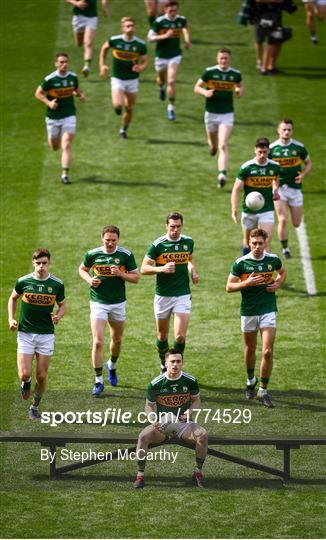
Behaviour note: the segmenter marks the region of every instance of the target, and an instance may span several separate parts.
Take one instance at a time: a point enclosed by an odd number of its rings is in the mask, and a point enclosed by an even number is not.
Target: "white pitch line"
[[[305,224],[303,219],[301,225],[295,229],[296,231],[299,244],[301,259],[303,270],[307,291],[309,295],[316,295],[317,291],[315,282],[315,278],[312,266],[309,244]]]

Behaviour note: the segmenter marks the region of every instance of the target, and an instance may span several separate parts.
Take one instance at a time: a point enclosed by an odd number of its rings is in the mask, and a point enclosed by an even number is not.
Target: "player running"
[[[275,291],[282,286],[286,277],[286,273],[281,261],[276,255],[266,252],[268,236],[266,231],[258,228],[251,231],[249,237],[250,253],[237,259],[232,265],[226,287],[226,292],[241,292],[242,297],[241,306],[241,328],[244,340],[244,357],[247,374],[246,399],[250,400],[255,397],[255,388],[259,379],[254,375],[256,359],[257,335],[260,331],[262,342],[262,354],[260,370],[260,382],[256,397],[264,407],[271,408],[275,407],[267,391],[268,384],[272,373],[273,361],[273,349],[276,332],[276,313],[277,309]],[[277,275],[274,281],[275,271]]]
[[[48,368],[53,354],[55,341],[54,328],[65,314],[66,306],[63,281],[50,274],[49,269],[51,256],[49,251],[45,248],[40,248],[33,253],[31,260],[35,271],[18,279],[8,301],[8,321],[10,330],[14,332],[18,327],[17,348],[18,375],[21,382],[21,392],[24,400],[28,400],[30,396],[32,380],[32,364],[35,356],[36,362],[34,396],[28,415],[30,420],[38,420],[41,416],[37,410],[45,390]],[[22,300],[19,323],[15,319],[17,303],[20,296]],[[53,314],[54,305],[58,304],[58,310]]]
[[[144,41],[135,36],[135,20],[130,17],[122,17],[121,22],[122,34],[110,37],[103,45],[100,52],[99,63],[100,75],[103,79],[107,74],[109,68],[105,63],[105,59],[109,50],[112,49],[112,65],[111,88],[112,105],[117,115],[122,115],[122,125],[119,134],[120,138],[127,139],[127,130],[132,118],[134,108],[139,87],[139,74],[145,70],[148,64],[147,47]],[[125,109],[123,114],[122,114],[123,108]]]
[[[240,71],[230,66],[231,52],[229,48],[222,48],[217,51],[217,65],[206,68],[202,76],[196,83],[194,90],[195,94],[203,95],[206,99],[205,123],[210,153],[213,157],[219,150],[218,161],[218,166],[217,185],[221,188],[225,186],[227,175],[228,161],[228,142],[230,137],[234,122],[233,91],[237,97],[242,97],[243,91],[242,77]]]
[[[189,273],[194,284],[200,282],[193,257],[194,242],[192,238],[182,234],[183,217],[179,212],[168,213],[166,220],[166,234],[158,238],[150,245],[141,265],[141,273],[145,275],[157,275],[156,292],[154,300],[154,312],[156,321],[157,339],[156,343],[161,363],[161,370],[165,371],[165,355],[169,348],[168,338],[170,319],[174,315],[174,342],[173,347],[184,354],[186,335],[190,317],[191,307],[191,293],[189,283]]]
[[[174,106],[176,97],[176,81],[179,68],[182,58],[182,53],[180,45],[180,39],[183,34],[186,49],[190,49],[190,34],[186,18],[178,14],[179,3],[175,0],[171,0],[166,2],[164,10],[165,14],[155,20],[148,34],[148,40],[151,42],[156,42],[156,53],[155,60],[156,80],[159,87],[159,96],[163,102],[168,94],[167,118],[171,121],[175,121],[175,110]]]
[[[79,275],[90,287],[90,307],[91,327],[93,339],[92,354],[92,363],[95,373],[95,382],[91,394],[98,398],[104,389],[103,372],[103,352],[105,328],[108,324],[110,331],[110,359],[105,363],[109,382],[113,386],[118,385],[117,370],[117,361],[120,353],[126,316],[126,299],[125,282],[138,283],[140,275],[132,252],[118,245],[120,234],[119,228],[114,225],[109,225],[104,227],[101,235],[103,246],[91,250],[86,253],[79,269]]]
[[[290,212],[293,226],[297,228],[301,223],[303,215],[303,206],[302,183],[304,178],[310,171],[312,167],[312,163],[305,147],[302,143],[292,138],[293,130],[293,121],[290,119],[282,119],[278,125],[278,129],[279,139],[273,142],[270,146],[269,157],[280,165],[280,186],[279,191],[280,199],[274,202],[278,218],[278,236],[282,246],[283,255],[288,260],[291,256],[291,252],[288,246],[288,208]],[[305,165],[302,171],[302,163]]]
[[[280,166],[272,160],[268,159],[269,147],[269,140],[266,138],[260,138],[256,141],[254,150],[255,158],[248,161],[241,165],[240,169],[234,184],[231,196],[231,215],[233,220],[237,225],[238,221],[237,209],[240,192],[244,190],[241,219],[243,234],[243,240],[242,251],[244,255],[250,252],[249,243],[249,239],[250,231],[257,227],[265,230],[268,234],[267,245],[268,250],[273,232],[274,218],[274,201],[279,199],[278,189],[279,183]],[[247,194],[253,191],[257,191],[261,193],[265,200],[264,206],[257,212],[251,211],[246,205],[245,201]]]

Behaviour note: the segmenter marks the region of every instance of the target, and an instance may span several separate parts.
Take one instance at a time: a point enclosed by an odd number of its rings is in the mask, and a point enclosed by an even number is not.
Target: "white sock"
[[[103,385],[103,376],[96,376],[95,378],[95,382],[98,383],[102,383]]]
[[[108,362],[109,369],[111,369],[115,370],[117,366],[117,362],[113,362],[112,363],[111,358]]]

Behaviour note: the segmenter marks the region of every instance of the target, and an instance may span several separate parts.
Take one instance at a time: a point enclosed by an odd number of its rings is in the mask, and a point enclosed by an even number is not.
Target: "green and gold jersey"
[[[169,379],[166,373],[164,373],[153,379],[149,384],[147,390],[147,398],[150,403],[156,403],[157,407],[157,413],[170,412],[176,416],[184,413],[188,409],[191,404],[191,398],[199,395],[199,387],[196,378],[187,373],[182,371],[178,379]]]
[[[113,63],[112,64],[112,76],[124,80],[136,79],[139,77],[139,73],[132,71],[132,67],[139,62],[140,57],[147,54],[147,47],[144,41],[135,36],[130,40],[126,40],[122,33],[121,35],[113,36],[109,38],[108,42],[112,52]]]
[[[268,158],[264,165],[259,164],[255,158],[246,162],[241,166],[237,176],[237,178],[243,181],[244,185],[243,207],[242,205],[243,212],[251,214],[256,213],[254,214],[270,211],[274,211],[273,192],[273,181],[278,179],[280,172],[280,166],[275,162],[269,159]],[[258,191],[265,197],[265,204],[259,212],[254,212],[247,208],[245,201],[246,196],[253,191]]]
[[[64,285],[62,281],[51,274],[45,279],[37,279],[33,272],[18,279],[15,286],[14,291],[22,298],[18,330],[26,333],[47,334],[54,334],[54,326],[52,322],[51,314],[56,303],[61,303],[65,298],[64,289]]]
[[[64,75],[60,75],[58,71],[55,71],[44,78],[40,85],[49,100],[57,99],[58,106],[56,110],[51,110],[48,106],[47,109],[46,116],[52,119],[61,119],[67,117],[76,115],[76,110],[73,97],[74,93],[78,87],[78,79],[75,73],[69,71]]]
[[[190,294],[188,263],[193,252],[194,242],[192,238],[182,234],[178,240],[170,240],[166,234],[155,240],[149,247],[146,255],[151,259],[155,261],[156,266],[163,266],[169,262],[175,262],[175,273],[161,273],[157,274],[156,290],[156,294],[162,296],[180,296]]]
[[[90,300],[105,304],[114,304],[126,301],[125,281],[121,278],[112,274],[110,269],[114,266],[118,266],[121,272],[132,272],[137,270],[137,267],[134,256],[130,251],[122,247],[118,246],[113,253],[106,253],[103,247],[99,247],[89,251],[85,254],[82,265],[91,270],[91,275],[100,279],[101,283],[98,288],[90,287]]]
[[[150,33],[152,32],[156,34],[161,35],[165,34],[169,29],[173,29],[173,37],[171,38],[156,42],[156,57],[166,59],[181,55],[182,51],[180,45],[180,39],[182,35],[182,29],[187,27],[187,22],[186,18],[178,14],[174,20],[168,19],[166,15],[162,15],[155,20],[152,26]]]
[[[214,89],[214,95],[210,98],[206,98],[206,111],[211,113],[222,114],[233,112],[233,92],[237,84],[242,81],[241,72],[231,67],[225,70],[220,69],[217,65],[206,68],[206,69],[201,77],[201,80],[206,83],[206,89]]]
[[[282,263],[277,255],[265,252],[261,260],[254,259],[250,253],[237,259],[233,264],[231,268],[231,274],[238,277],[242,281],[246,280],[251,274],[263,276],[265,281],[262,285],[251,286],[241,289],[242,300],[241,303],[240,314],[244,316],[259,315],[272,312],[277,311],[276,296],[274,292],[266,292],[266,285],[274,282],[274,272],[278,270],[282,267]]]
[[[274,141],[270,146],[270,150],[269,157],[280,165],[281,168],[280,173],[280,186],[285,184],[294,189],[302,189],[302,183],[296,183],[295,178],[302,168],[302,162],[308,161],[309,156],[307,151],[303,144],[292,138],[288,144],[282,144],[280,140]]]
[[[97,0],[85,0],[87,4],[87,6],[85,9],[81,9],[77,7],[73,6],[73,14],[76,15],[82,15],[86,17],[96,17],[97,15],[97,8],[96,3],[97,5]]]

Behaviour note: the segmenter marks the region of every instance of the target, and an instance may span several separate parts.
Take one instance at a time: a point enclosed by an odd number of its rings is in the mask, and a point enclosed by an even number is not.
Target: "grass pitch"
[[[105,398],[94,401],[89,394],[94,380],[90,362],[90,337],[87,288],[76,272],[85,251],[100,244],[100,229],[109,221],[121,226],[121,244],[133,250],[139,265],[149,243],[163,232],[165,216],[171,209],[183,212],[185,219],[184,231],[195,238],[195,255],[202,282],[193,289],[193,312],[187,340],[185,367],[200,380],[203,407],[222,410],[248,407],[243,398],[244,374],[238,316],[240,297],[223,292],[231,262],[240,254],[241,232],[230,220],[229,199],[232,182],[240,164],[251,157],[254,140],[261,135],[275,140],[277,120],[285,116],[295,119],[295,137],[305,143],[313,161],[313,170],[305,182],[305,215],[318,293],[316,298],[306,294],[296,237],[292,228],[289,235],[295,257],[286,263],[288,274],[285,288],[278,294],[279,314],[274,369],[270,387],[278,408],[269,412],[254,402],[248,406],[253,414],[250,424],[207,423],[211,435],[320,435],[325,429],[324,309],[325,279],[324,249],[325,139],[325,30],[318,22],[319,46],[310,45],[302,5],[295,15],[285,17],[285,23],[294,27],[294,38],[284,46],[279,63],[283,73],[274,78],[261,78],[255,69],[252,28],[243,28],[234,23],[240,1],[182,0],[181,12],[188,17],[194,45],[184,55],[177,86],[176,123],[168,123],[154,83],[153,47],[149,44],[150,66],[142,75],[140,92],[128,141],[118,140],[119,121],[110,107],[108,83],[99,80],[95,65],[89,80],[79,82],[88,99],[78,106],[78,131],[73,147],[72,186],[60,185],[59,155],[47,149],[44,124],[45,109],[32,96],[42,77],[52,71],[54,52],[64,50],[70,54],[72,70],[80,71],[82,54],[72,43],[71,8],[63,2],[4,0],[2,81],[4,90],[1,100],[3,167],[1,224],[2,272],[1,428],[14,431],[50,429],[28,424],[26,403],[21,402],[16,374],[15,337],[7,331],[6,301],[17,277],[30,271],[30,255],[38,245],[48,245],[53,257],[52,272],[65,280],[69,311],[58,327],[55,353],[42,406],[47,411],[88,411],[116,407],[137,412],[143,409],[146,384],[158,371],[152,304],[154,278],[144,277],[137,286],[127,286],[128,316],[123,350],[119,362],[120,386],[113,390],[107,386]],[[104,464],[70,474],[58,482],[47,482],[48,465],[40,462],[40,448],[28,445],[5,445],[1,448],[3,537],[112,538],[240,538],[315,538],[324,536],[325,457],[320,447],[292,451],[293,484],[286,486],[278,479],[209,457],[205,463],[206,491],[200,493],[190,486],[193,452],[181,448],[175,466],[167,462],[148,463],[145,490],[139,494],[131,487],[137,466],[130,461]],[[231,138],[229,182],[223,193],[215,190],[216,163],[208,154],[203,123],[204,99],[192,93],[193,85],[206,66],[213,65],[218,46],[230,46],[234,65],[242,71],[246,93],[242,100],[236,100],[236,124]],[[109,21],[101,18],[96,41],[96,55],[107,36],[119,33],[119,19],[127,13],[137,18],[137,35],[146,37],[147,24],[142,0],[119,0],[111,2]],[[282,456],[270,448],[244,448],[240,455],[278,467]],[[106,428],[65,425],[54,429],[88,431]],[[108,429],[118,431],[128,429],[114,424]],[[279,252],[279,244],[274,238],[272,251]]]

